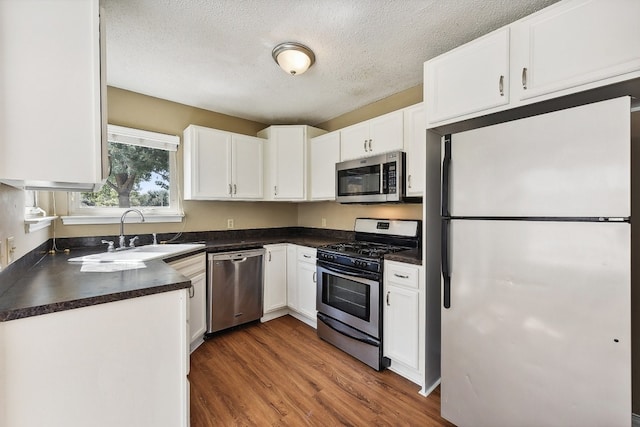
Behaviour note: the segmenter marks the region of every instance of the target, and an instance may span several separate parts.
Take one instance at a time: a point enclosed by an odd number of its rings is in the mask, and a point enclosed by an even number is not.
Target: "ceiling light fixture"
[[[308,47],[299,43],[291,42],[286,42],[278,45],[273,49],[272,54],[274,60],[284,71],[292,75],[296,75],[304,73],[315,61],[315,55]]]

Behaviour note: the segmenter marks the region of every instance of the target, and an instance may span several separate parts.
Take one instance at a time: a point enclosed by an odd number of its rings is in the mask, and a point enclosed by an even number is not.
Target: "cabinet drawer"
[[[316,249],[314,248],[304,247],[298,246],[298,253],[297,257],[299,261],[314,263],[316,262]]]
[[[389,282],[409,288],[418,289],[419,287],[419,279],[418,268],[407,265],[386,262],[385,265],[385,279]]]
[[[169,265],[185,276],[191,279],[196,276],[205,272],[206,270],[206,257],[204,252],[182,259],[169,263]]]

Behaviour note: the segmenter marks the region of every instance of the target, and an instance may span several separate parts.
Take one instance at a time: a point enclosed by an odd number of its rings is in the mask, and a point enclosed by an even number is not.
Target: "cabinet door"
[[[312,263],[299,261],[297,270],[298,292],[298,298],[299,302],[298,311],[310,319],[315,319],[317,314],[316,309],[316,264]]]
[[[232,175],[233,197],[241,199],[260,199],[263,195],[263,152],[264,140],[254,137],[234,134],[233,139],[232,168]]]
[[[104,37],[100,37],[99,0],[85,1],[62,0],[44,2],[22,1],[0,1],[0,43],[1,61],[0,96],[3,106],[0,110],[0,179],[16,185],[50,182],[82,184],[87,189],[106,178],[106,114],[106,108],[101,109],[101,104],[106,98],[106,89],[104,53]]]
[[[369,121],[357,124],[340,130],[341,148],[340,147],[341,153],[340,155],[341,161],[362,157],[369,155],[369,149],[368,145],[369,135]]]
[[[559,3],[541,12],[514,24],[513,42],[514,46],[514,91],[517,87],[519,99],[527,99],[556,91],[575,87],[640,69],[640,26],[637,21],[640,16],[640,2],[627,0],[590,1],[584,0],[574,0]]]
[[[272,136],[274,144],[276,161],[275,174],[275,199],[298,200],[306,198],[306,137],[304,127],[300,126],[287,126],[285,127],[274,127],[272,130]]]
[[[185,199],[203,200],[212,199],[229,199],[232,193],[231,170],[232,139],[230,133],[198,126],[189,126],[184,133],[185,151],[184,155],[185,167]]]
[[[422,197],[424,192],[425,176],[426,142],[426,121],[424,104],[420,103],[408,108],[404,109],[404,149],[406,153],[406,195],[414,197]]]
[[[429,124],[478,112],[509,103],[509,28],[503,28],[453,50],[425,63],[425,98],[427,113],[427,120]]]
[[[335,177],[336,175],[335,164],[340,161],[340,132],[333,132],[318,137],[312,138],[310,142],[311,193],[310,198],[313,200],[335,200]]]
[[[190,291],[189,310],[189,323],[190,343],[192,348],[194,348],[194,343],[202,339],[202,337],[206,331],[206,273],[203,272],[191,279],[193,289]]]
[[[287,278],[287,305],[291,308],[297,311],[299,310],[298,288],[297,277],[297,246],[292,244],[288,244],[286,249],[287,253],[287,264],[286,268]]]
[[[392,360],[402,363],[416,370],[420,368],[419,361],[420,355],[419,342],[419,291],[391,285],[385,285],[384,314],[384,354]]]
[[[265,257],[265,273],[264,280],[263,303],[264,314],[287,306],[287,256],[286,245],[265,245],[266,252]]]
[[[403,113],[401,109],[370,120],[369,125],[370,131],[368,149],[370,154],[376,154],[403,149]]]

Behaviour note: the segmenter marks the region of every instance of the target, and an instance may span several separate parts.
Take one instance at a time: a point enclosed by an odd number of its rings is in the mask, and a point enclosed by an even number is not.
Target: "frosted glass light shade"
[[[288,42],[280,44],[273,49],[272,55],[277,64],[286,72],[292,75],[296,75],[304,73],[315,61],[315,55],[309,48],[301,44],[292,42]]]

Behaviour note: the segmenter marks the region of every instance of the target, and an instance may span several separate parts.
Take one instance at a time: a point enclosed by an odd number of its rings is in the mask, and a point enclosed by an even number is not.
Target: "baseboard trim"
[[[420,394],[426,397],[427,396],[429,396],[438,385],[440,385],[441,379],[440,381],[440,378],[428,388],[426,388],[426,384],[419,393]]]

